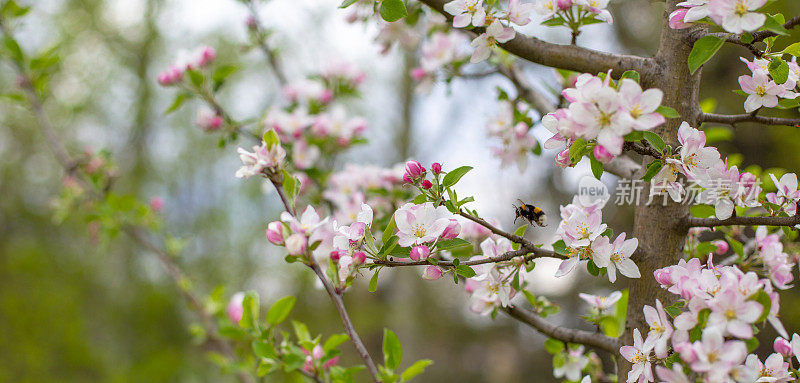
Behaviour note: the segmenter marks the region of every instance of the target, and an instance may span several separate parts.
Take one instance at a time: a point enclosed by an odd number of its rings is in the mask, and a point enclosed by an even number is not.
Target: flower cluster
[[[436,71],[440,68],[452,66],[456,63],[461,63],[466,60],[461,52],[460,47],[464,45],[466,39],[463,34],[452,31],[446,32],[437,31],[423,41],[420,50],[421,52],[420,65],[412,69],[410,73],[412,78],[418,83],[417,90],[422,92],[427,91],[431,88],[436,77]]]
[[[212,47],[202,46],[191,52],[183,52],[179,53],[178,58],[174,63],[170,65],[168,69],[160,73],[157,78],[158,83],[163,86],[170,86],[179,84],[183,79],[186,72],[192,70],[199,70],[208,66],[216,59],[217,53]]]
[[[774,286],[779,289],[788,289],[794,278],[792,272],[794,268],[795,264],[791,256],[784,251],[784,247],[777,232],[769,234],[766,227],[761,226],[756,229],[756,236],[748,247],[754,249],[753,259],[753,263],[762,265],[763,269],[762,273],[768,276]]]
[[[609,0],[537,0],[534,4],[534,11],[545,18],[545,22],[549,25],[564,25],[576,29],[581,25],[591,22],[604,22],[613,23],[613,17],[607,9]]]
[[[255,175],[263,173],[265,171],[274,172],[282,167],[286,156],[286,152],[280,143],[268,143],[264,141],[259,145],[253,147],[253,152],[249,152],[241,147],[237,149],[240,159],[243,164],[241,168],[236,171],[235,176],[238,178],[248,178]]]
[[[792,99],[797,98],[798,94],[794,91],[800,78],[800,66],[796,63],[796,59],[788,64],[790,69],[788,76],[783,82],[779,84],[771,77],[769,69],[770,61],[763,59],[755,59],[751,62],[741,57],[753,74],[740,76],[738,80],[743,92],[748,95],[744,105],[746,112],[751,113],[763,107],[773,108],[779,105],[779,98]]]
[[[669,17],[670,26],[675,29],[681,29],[689,27],[694,23],[709,18],[728,32],[735,33],[752,32],[763,26],[766,20],[766,15],[755,12],[766,4],[768,0],[688,0],[678,4],[679,8],[672,13]]]
[[[578,77],[574,88],[563,89],[562,94],[570,104],[568,108],[561,109],[544,117],[542,121],[543,125],[555,135],[545,143],[545,148],[555,148],[565,145],[567,147],[556,156],[556,164],[560,166],[568,166],[572,163],[569,158],[569,149],[577,139],[596,142],[594,149],[594,157],[598,160],[605,162],[622,153],[624,136],[634,131],[647,131],[664,123],[665,118],[657,112],[661,104],[663,93],[657,89],[642,90],[636,80],[625,78],[613,85],[611,76],[607,75],[603,78],[589,74],[583,74]]]
[[[787,351],[786,340],[776,342],[776,353],[770,355],[763,364],[755,354],[748,355],[747,342],[755,336],[755,324],[767,320],[786,338],[786,333],[777,317],[779,302],[778,294],[772,288],[769,280],[762,279],[754,272],[744,272],[735,266],[715,266],[710,262],[704,266],[696,257],[688,261],[682,260],[676,265],[657,270],[653,274],[663,288],[680,297],[679,303],[666,308],[656,299],[656,307],[644,306],[645,319],[650,328],[644,339],[638,329],[634,331],[634,345],[621,347],[620,354],[634,365],[627,378],[627,382],[651,382],[655,380],[652,368],[653,364],[661,364],[672,355],[676,355],[672,369],[656,366],[656,373],[662,381],[675,382],[687,382],[685,367],[705,381],[721,382],[728,381],[772,381],[785,382],[790,380],[789,364],[783,359],[792,353]]]
[[[537,139],[530,133],[532,122],[528,116],[530,108],[525,102],[515,102],[505,99],[500,102],[500,110],[497,116],[488,123],[487,128],[489,136],[500,140],[500,145],[491,148],[492,153],[501,160],[501,167],[505,168],[515,163],[520,171],[524,171],[527,167],[528,161],[527,155],[540,147]]]
[[[392,208],[410,197],[410,191],[403,187],[403,175],[404,169],[402,165],[398,165],[392,168],[384,168],[372,165],[365,165],[347,164],[342,170],[330,174],[327,183],[327,188],[322,192],[322,196],[333,205],[334,217],[339,223],[349,223],[355,221],[362,205],[367,204],[374,208],[378,217],[391,213]]]
[[[535,6],[531,3],[522,3],[518,0],[510,0],[507,11],[493,11],[491,8],[487,9],[483,0],[455,0],[445,3],[444,10],[453,16],[453,26],[461,29],[470,25],[476,27],[486,26],[486,30],[475,38],[471,44],[475,49],[470,60],[473,63],[481,62],[489,58],[492,48],[498,43],[504,43],[514,38],[517,32],[510,26],[513,24],[521,26],[526,25],[530,22],[530,14]]]
[[[470,294],[471,300],[470,309],[474,312],[483,315],[490,315],[498,306],[506,307],[517,292],[512,285],[515,274],[521,284],[525,273],[520,273],[521,257],[506,262],[481,264],[477,266],[472,266],[477,275],[468,279],[465,285],[465,290]],[[480,245],[483,254],[472,257],[470,260],[479,260],[499,256],[512,250],[512,243],[506,238],[486,238]]]
[[[784,212],[789,216],[795,216],[797,210],[797,206],[800,201],[800,190],[798,190],[798,181],[795,173],[786,173],[778,180],[773,173],[770,176],[778,192],[768,193],[765,196],[766,200],[777,207],[776,210],[780,212]]]
[[[610,282],[616,281],[616,271],[630,278],[639,278],[640,274],[637,266],[630,258],[638,245],[638,239],[626,239],[626,233],[621,233],[612,243],[606,235],[607,225],[602,223],[602,208],[606,202],[601,200],[589,205],[584,205],[579,197],[575,197],[572,203],[561,207],[561,219],[556,234],[565,247],[568,257],[562,261],[555,276],[560,277],[570,273],[581,260],[588,260],[594,263],[598,268],[606,268]]]

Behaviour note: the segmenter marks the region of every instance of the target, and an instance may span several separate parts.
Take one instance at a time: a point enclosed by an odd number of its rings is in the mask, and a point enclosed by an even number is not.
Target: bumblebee
[[[517,219],[521,217],[526,220],[528,220],[531,224],[535,223],[541,227],[546,226],[546,216],[543,210],[535,206],[527,204],[522,201],[518,199],[520,206],[514,206],[516,216],[514,222],[515,224]]]

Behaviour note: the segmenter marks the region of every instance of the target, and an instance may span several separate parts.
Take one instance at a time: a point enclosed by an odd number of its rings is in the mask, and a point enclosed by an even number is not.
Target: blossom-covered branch
[[[707,122],[722,123],[732,125],[745,122],[751,122],[769,125],[800,127],[800,119],[792,118],[786,118],[762,116],[753,113],[749,114],[730,115],[707,113],[702,113],[699,117],[699,122]]]
[[[562,45],[545,42],[534,37],[519,35],[504,43],[498,45],[515,55],[531,62],[551,67],[591,73],[605,72],[612,68],[614,73],[619,75],[628,70],[634,70],[646,77],[651,74],[654,63],[652,59],[629,55],[624,55],[601,52],[572,45]],[[421,0],[421,2],[429,6],[451,20],[454,17],[445,11],[444,7],[448,0]],[[483,33],[486,28],[476,27],[471,30],[478,34]]]
[[[749,217],[733,216],[729,218],[721,220],[716,218],[706,218],[686,217],[686,223],[688,227],[707,227],[730,226],[735,226],[739,225],[744,226],[785,226],[790,227],[800,224],[800,215],[796,215],[789,217]]]
[[[617,353],[620,346],[619,340],[599,333],[561,327],[548,322],[538,315],[530,311],[512,305],[502,308],[508,315],[520,321],[529,325],[538,331],[552,338],[560,340],[564,342],[581,344],[598,348],[613,354]]]

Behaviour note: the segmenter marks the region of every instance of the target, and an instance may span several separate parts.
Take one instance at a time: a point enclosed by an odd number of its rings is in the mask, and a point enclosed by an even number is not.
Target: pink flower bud
[[[559,9],[563,11],[567,10],[573,5],[572,0],[557,0],[557,5]]]
[[[241,319],[243,315],[243,301],[245,294],[242,292],[236,292],[230,299],[228,304],[226,308],[226,314],[229,319],[234,323],[238,324]]]
[[[680,354],[682,360],[688,363],[693,363],[697,358],[697,354],[695,349],[691,343],[687,341],[678,343],[673,345],[676,352]]]
[[[258,24],[256,19],[251,15],[252,16],[248,16],[245,22],[245,26],[246,25],[248,29],[255,30],[258,28]]]
[[[790,357],[793,353],[792,347],[789,341],[781,337],[777,337],[774,342],[774,351],[786,357]]]
[[[727,253],[729,249],[729,244],[724,240],[716,240],[711,242],[717,248],[715,252],[718,255],[723,255]]]
[[[182,70],[176,66],[173,66],[158,75],[158,81],[160,85],[164,86],[168,86],[176,84],[182,80],[183,74],[183,70]]]
[[[614,157],[607,149],[600,145],[596,145],[593,152],[595,159],[596,159],[602,163],[608,163]]]
[[[685,8],[679,8],[671,13],[669,17],[669,24],[672,29],[684,29],[689,27],[693,24],[690,23],[686,23],[683,21],[689,9]]]
[[[448,225],[440,237],[443,239],[452,239],[457,238],[461,231],[461,226],[459,222],[455,219],[451,219]]]
[[[404,182],[409,183],[413,183],[413,181],[408,173],[405,173],[402,178]]]
[[[330,89],[325,89],[322,93],[319,98],[319,101],[324,104],[326,104],[333,100],[334,94]]]
[[[322,346],[318,344],[313,348],[312,353],[312,357],[316,360],[322,359],[324,356],[324,351]]]
[[[416,81],[420,81],[422,80],[426,77],[427,73],[424,69],[420,67],[416,67],[416,68],[411,69],[410,74],[412,78]]]
[[[201,48],[200,57],[198,58],[197,65],[201,68],[209,65],[216,59],[217,55],[216,51],[211,47],[206,46],[206,47]]]
[[[667,268],[658,269],[654,271],[654,276],[657,282],[664,286],[671,286],[673,283],[671,276],[671,268],[667,267]]]
[[[405,167],[406,173],[411,177],[409,178],[415,179],[424,175],[426,171],[424,167],[417,161],[407,161]]]
[[[338,365],[339,360],[339,356],[337,356],[332,358],[323,364],[323,369],[328,369],[331,367]]]
[[[425,245],[420,245],[412,248],[410,252],[409,256],[412,260],[417,261],[423,260],[427,259],[430,254],[430,249]]]
[[[422,278],[426,280],[436,280],[442,277],[443,273],[443,271],[440,267],[432,265],[428,265],[425,269],[423,273]]]
[[[274,222],[269,223],[266,232],[266,237],[268,241],[274,244],[279,246],[284,244],[284,228],[281,222],[277,221],[272,221]]]
[[[285,246],[289,254],[295,256],[303,255],[307,248],[307,239],[305,235],[299,234],[292,234],[287,238],[285,242]]]
[[[439,163],[433,163],[431,166],[431,170],[434,175],[438,175],[440,174],[442,169],[442,165]]]
[[[428,180],[424,180],[421,185],[423,189],[427,190],[431,188],[433,186],[432,182]]]
[[[218,130],[222,126],[223,122],[223,118],[215,112],[209,109],[202,109],[198,111],[197,116],[195,120],[195,124],[199,127],[206,132],[212,132]]]
[[[565,168],[570,166],[571,162],[569,158],[569,149],[566,149],[561,152],[557,153],[556,157],[555,158],[555,164],[559,167]]]
[[[164,206],[164,202],[163,198],[156,196],[155,196],[150,199],[149,204],[152,210],[157,213],[161,212]]]
[[[353,260],[355,264],[360,265],[365,263],[366,259],[366,254],[362,251],[355,251],[353,255]]]

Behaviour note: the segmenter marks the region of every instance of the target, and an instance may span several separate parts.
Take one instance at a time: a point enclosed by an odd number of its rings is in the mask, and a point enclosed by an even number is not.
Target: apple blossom
[[[784,358],[781,354],[773,353],[766,360],[763,364],[756,355],[751,354],[747,356],[745,364],[751,369],[757,372],[758,382],[773,382],[777,383],[788,382],[793,379],[789,370],[789,363],[784,362]]]
[[[286,154],[286,152],[280,144],[277,144],[269,146],[266,142],[262,141],[261,146],[253,146],[253,152],[249,152],[241,148],[237,149],[240,159],[244,165],[236,171],[235,176],[238,178],[247,178],[259,174],[265,170],[273,171],[283,165]]]
[[[621,80],[619,88],[619,95],[622,101],[622,108],[628,112],[633,120],[633,128],[636,130],[649,130],[664,123],[666,121],[664,116],[655,111],[660,107],[663,96],[663,92],[658,89],[649,89],[643,92],[640,85],[636,81],[626,78]]]
[[[164,205],[164,200],[163,198],[158,196],[153,196],[149,201],[149,205],[152,210],[156,213],[160,213],[163,209]]]
[[[712,311],[708,319],[708,327],[718,327],[725,332],[733,336],[745,339],[751,338],[753,335],[751,324],[755,322],[762,314],[763,308],[760,304],[754,301],[748,301],[740,294],[737,291],[728,289],[717,294],[713,299],[709,301],[709,305]]]
[[[278,221],[274,221],[269,223],[266,230],[266,237],[268,241],[276,245],[283,245],[284,241],[284,227],[282,223]]]
[[[607,296],[599,296],[582,293],[579,293],[579,297],[591,305],[593,310],[597,310],[601,314],[611,309],[622,297],[622,293],[618,291],[614,291]]]
[[[419,245],[434,241],[440,237],[450,223],[449,218],[451,215],[444,206],[434,207],[431,202],[427,202],[420,205],[408,203],[400,207],[395,213],[395,220],[398,233],[398,245],[406,247],[413,245]]]
[[[716,248],[715,253],[718,255],[723,255],[727,253],[729,249],[729,247],[728,243],[724,240],[716,240],[711,242]]]
[[[653,345],[656,357],[661,358],[666,358],[668,354],[668,344],[673,332],[673,328],[660,300],[656,299],[656,309],[646,304],[643,309],[645,320],[650,327],[645,342]]]
[[[554,377],[559,378],[565,378],[570,381],[576,381],[581,378],[582,370],[589,364],[589,358],[584,355],[584,346],[579,346],[574,348],[568,348],[565,352],[564,364],[554,368]]]
[[[600,246],[595,248],[593,255],[593,260],[598,267],[606,267],[608,272],[609,280],[613,283],[616,279],[616,269],[622,274],[630,278],[640,278],[641,276],[638,268],[634,262],[630,259],[631,256],[638,246],[638,240],[634,238],[626,240],[626,233],[622,233],[610,244],[607,237],[603,237],[599,240]]]
[[[756,30],[764,24],[766,17],[764,14],[754,12],[763,6],[768,0],[709,0],[709,15],[713,20],[727,31],[733,33],[751,32]]]
[[[721,331],[717,329],[707,329],[703,331],[701,340],[694,342],[693,347],[696,353],[696,359],[690,364],[693,371],[709,373],[709,380],[717,381],[721,381],[733,367],[742,363],[747,355],[747,349],[745,343],[741,341],[725,341]]]
[[[746,113],[750,113],[760,108],[765,107],[772,108],[777,106],[779,102],[778,96],[784,93],[785,89],[774,82],[767,75],[759,73],[754,73],[753,76],[744,75],[739,77],[739,82],[743,91],[749,95],[744,103]]]
[[[641,334],[638,329],[634,329],[633,334],[633,346],[624,345],[620,349],[620,355],[632,364],[632,368],[628,373],[626,383],[640,382],[653,382],[654,379],[651,362],[651,356],[653,345],[643,341]]]
[[[432,265],[428,265],[424,270],[422,277],[426,280],[436,280],[442,277],[443,271],[440,267]]]
[[[779,181],[774,174],[770,173],[770,176],[778,192],[765,194],[768,202],[778,205],[790,216],[795,216],[798,202],[800,202],[800,190],[798,190],[798,183],[796,173],[785,173]]]
[[[678,130],[678,139],[681,145],[680,155],[682,170],[689,180],[694,180],[697,174],[702,174],[719,162],[720,162],[720,155],[716,148],[712,147],[706,147],[706,136],[704,132],[690,126],[687,122],[683,122]]]
[[[520,0],[509,0],[508,10],[506,15],[509,21],[517,25],[523,26],[528,24],[530,20],[529,14],[534,10],[534,5],[531,3],[521,3]]]
[[[488,59],[491,53],[491,48],[497,43],[504,43],[514,38],[516,33],[514,29],[509,27],[505,27],[497,18],[486,28],[486,32],[481,34],[473,40],[471,44],[475,49],[471,58],[470,57],[470,62],[477,63]],[[462,0],[454,0],[458,2]]]
[[[775,352],[782,355],[784,357],[789,357],[793,355],[793,350],[791,342],[782,337],[776,337],[774,341],[773,346]]]
[[[657,377],[659,378],[661,383],[695,383],[687,377],[683,370],[683,366],[678,363],[674,363],[672,370],[662,366],[656,366],[655,369]]]
[[[613,18],[610,12],[605,8],[608,6],[609,0],[573,0],[574,4],[585,7],[589,11],[595,14],[598,19],[609,23],[613,23]]]
[[[308,244],[308,240],[306,236],[302,234],[296,233],[291,235],[286,239],[285,244],[287,251],[289,255],[298,256],[303,255],[307,248]]]
[[[454,16],[453,21],[453,26],[457,28],[463,28],[471,24],[477,27],[484,25],[486,18],[486,12],[483,6],[483,0],[454,0],[444,4],[444,10],[448,13]]]

